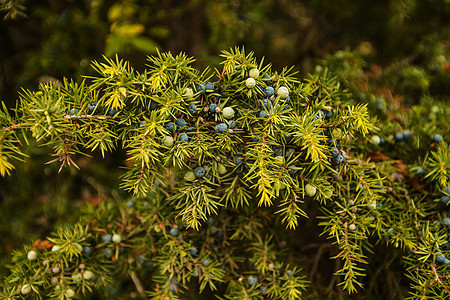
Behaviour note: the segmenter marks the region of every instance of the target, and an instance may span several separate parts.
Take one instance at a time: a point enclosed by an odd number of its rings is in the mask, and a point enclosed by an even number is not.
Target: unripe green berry
[[[31,291],[32,290],[30,285],[28,284],[26,284],[22,286],[21,290],[21,294],[26,295],[30,293]]]
[[[222,111],[224,118],[229,119],[233,118],[235,114],[235,112],[233,108],[229,107],[225,107]]]
[[[114,234],[112,237],[112,241],[115,243],[120,243],[121,241],[121,236],[117,234]]]
[[[32,250],[28,252],[27,255],[28,260],[35,260],[37,257],[37,253],[34,251]]]
[[[194,94],[193,90],[190,88],[186,88],[185,91],[184,96],[189,99],[193,98]]]
[[[220,175],[223,175],[227,173],[227,170],[225,166],[224,165],[219,163],[217,166],[217,170]]]
[[[379,145],[381,143],[381,139],[378,135],[374,135],[374,137],[373,135],[371,139],[372,143],[373,143],[377,145]]]
[[[71,298],[75,296],[75,293],[72,289],[68,288],[70,289],[66,290],[65,295],[69,298]]]
[[[256,86],[256,82],[255,79],[254,79],[250,77],[248,79],[247,77],[246,83],[246,87],[250,89],[254,88]]]
[[[193,181],[197,178],[196,177],[193,171],[189,171],[185,173],[184,178],[185,181]]]
[[[313,197],[316,193],[316,188],[309,184],[308,183],[305,187],[305,191],[308,196]]]
[[[91,271],[88,270],[83,273],[83,278],[86,280],[90,280],[94,277],[94,273]]]
[[[254,68],[249,71],[249,75],[251,78],[255,78],[259,77],[260,73],[258,69],[256,68]]]
[[[277,93],[278,96],[282,99],[286,99],[289,95],[289,91],[287,87],[281,86],[283,87],[278,88]]]
[[[284,157],[282,156],[276,156],[275,158],[275,162],[279,163],[280,164],[284,164]]]
[[[71,276],[74,281],[76,282],[80,282],[82,279],[82,275],[79,273],[73,273],[75,274],[71,274],[73,275]]]

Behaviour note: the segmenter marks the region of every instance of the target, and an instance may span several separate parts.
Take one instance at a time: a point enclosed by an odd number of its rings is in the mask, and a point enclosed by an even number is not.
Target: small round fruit
[[[265,91],[264,91],[266,96],[269,97],[273,96],[275,93],[275,91],[273,87],[269,86],[268,85],[265,89]]]
[[[403,141],[404,139],[404,134],[399,132],[400,133],[396,133],[395,138],[397,141]]]
[[[248,78],[247,78],[245,83],[247,88],[251,89],[255,87],[256,86],[256,82],[254,78],[250,77]]]
[[[377,135],[373,135],[375,136],[372,136],[371,140],[373,144],[379,145],[381,142],[381,138]]]
[[[334,158],[338,156],[339,154],[339,150],[337,148],[333,148],[331,151],[332,158],[333,156]]]
[[[214,103],[210,103],[212,104],[209,104],[209,110],[211,113],[215,113],[215,111],[218,106],[218,105]]]
[[[190,88],[186,88],[184,94],[185,97],[189,99],[192,99],[194,95],[194,93],[192,89]]]
[[[26,295],[30,293],[32,289],[30,285],[28,284],[26,284],[22,286],[21,290],[21,294]]]
[[[268,82],[272,81],[271,80],[271,76],[269,74],[265,74],[262,76],[262,80],[267,83]]]
[[[171,228],[169,233],[173,236],[177,236],[179,232],[177,228]]]
[[[442,223],[447,226],[450,226],[450,218],[448,217],[447,217],[443,219]]]
[[[249,71],[249,75],[251,78],[255,78],[259,77],[260,74],[259,69],[255,68],[254,68]]]
[[[207,266],[210,262],[211,261],[207,258],[203,260],[202,264],[205,266]]]
[[[313,197],[316,193],[316,188],[309,184],[308,183],[305,187],[305,191],[308,196]]]
[[[89,112],[92,113],[95,111],[98,105],[98,102],[94,101],[92,102],[90,102],[88,106]]]
[[[215,130],[221,133],[227,130],[228,128],[228,127],[225,123],[221,123],[215,126]]]
[[[112,257],[113,253],[113,251],[109,248],[105,248],[104,251],[105,256],[109,258]]]
[[[79,273],[73,273],[71,277],[72,277],[72,279],[76,282],[80,282],[82,279],[82,275]]]
[[[197,178],[201,178],[201,177],[205,176],[206,172],[204,168],[200,166],[199,166],[194,169],[194,173]]]
[[[70,288],[66,290],[65,295],[69,298],[71,298],[75,296],[75,292],[71,289]]]
[[[235,156],[234,159],[234,161],[236,165],[240,165],[243,161],[243,157],[241,156]]]
[[[225,107],[222,111],[224,118],[229,119],[233,118],[235,114],[235,112],[233,108],[229,107]]]
[[[111,242],[112,238],[113,237],[109,234],[105,234],[107,235],[103,235],[102,238],[103,242]]]
[[[57,274],[60,272],[60,268],[56,266],[52,268],[52,273]]]
[[[197,112],[197,108],[195,104],[191,104],[188,106],[188,110],[190,114],[195,114]]]
[[[54,252],[58,251],[60,248],[59,246],[55,245],[53,247],[52,245],[51,251]]]
[[[441,143],[439,142],[443,141],[443,137],[439,134],[435,134],[433,137],[433,141],[437,143]]]
[[[183,135],[180,135],[178,139],[181,141],[188,142],[189,138],[186,134],[181,134]]]
[[[195,174],[193,173],[195,172],[189,171],[185,173],[184,178],[185,181],[189,181],[190,182],[195,180],[196,178]]]
[[[289,95],[289,91],[287,87],[281,86],[283,87],[278,88],[277,93],[278,96],[282,99],[286,99]]]
[[[92,271],[88,270],[86,270],[83,274],[83,278],[86,280],[90,280],[94,277],[94,273]]]
[[[112,237],[112,241],[117,244],[118,243],[122,242],[121,241],[121,236],[117,234],[114,234]]]
[[[195,248],[192,248],[189,250],[190,254],[194,256],[198,254],[198,252],[197,248],[193,247]]]
[[[109,115],[113,117],[117,114],[118,114],[118,110],[115,108],[111,107],[108,112]]]
[[[260,118],[264,118],[267,114],[267,111],[263,110],[259,112],[259,116]]]
[[[375,210],[377,206],[376,201],[370,201],[367,205],[368,208],[372,210]]]
[[[217,166],[217,170],[220,175],[223,175],[227,173],[227,170],[225,166],[224,165],[219,163]]]
[[[83,252],[87,255],[89,256],[90,255],[92,250],[91,249],[90,247],[86,246],[83,248]]]
[[[174,139],[170,136],[165,136],[162,141],[165,146],[168,147],[172,147],[174,143]]]
[[[218,105],[215,109],[215,113],[220,113],[222,111],[220,107]]]
[[[37,259],[37,253],[34,251],[32,250],[28,252],[27,255],[28,260],[31,260],[29,261]]]
[[[184,119],[180,118],[181,119],[177,119],[175,123],[176,123],[177,127],[177,129],[184,127],[186,125],[186,121]]]
[[[177,125],[172,122],[168,122],[165,127],[166,127],[166,128],[169,132],[173,132],[175,128],[176,131],[177,129]]]
[[[272,105],[272,101],[268,99],[263,99],[261,103],[264,109],[265,107],[266,109],[271,107]]]
[[[69,115],[70,114],[72,116],[78,114],[79,110],[74,108],[70,109]]]
[[[341,155],[337,155],[339,156],[335,157],[335,162],[338,164],[342,163],[344,161],[344,157]]]
[[[350,228],[348,229],[352,231],[356,230],[356,225],[354,224],[350,224],[348,228]]]
[[[258,283],[258,279],[254,276],[249,276],[248,279],[249,284],[253,286],[257,284]]]
[[[205,92],[209,93],[214,92],[215,88],[214,84],[210,82],[206,83],[204,87],[205,87]]]

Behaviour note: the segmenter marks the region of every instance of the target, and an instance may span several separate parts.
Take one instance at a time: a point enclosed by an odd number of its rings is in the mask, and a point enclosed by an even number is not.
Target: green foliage
[[[155,299],[175,299],[208,293],[220,299],[276,299],[323,298],[324,293],[314,277],[306,278],[307,271],[316,272],[321,255],[317,255],[312,269],[306,268],[312,254],[298,248],[290,234],[302,240],[313,239],[330,250],[335,266],[319,272],[338,278],[337,285],[350,294],[365,291],[367,279],[379,273],[371,268],[371,261],[387,251],[396,251],[398,257],[403,256],[404,269],[391,271],[408,276],[410,281],[397,289],[410,295],[441,299],[448,294],[448,268],[436,255],[447,255],[448,228],[446,224],[447,208],[438,206],[436,199],[447,193],[449,171],[448,122],[443,116],[449,107],[439,102],[423,127],[425,110],[414,106],[405,118],[393,98],[381,102],[360,80],[364,75],[363,62],[356,53],[341,52],[323,62],[317,72],[300,81],[291,67],[279,72],[238,47],[222,53],[222,70],[210,68],[200,71],[192,66],[194,59],[183,54],[160,53],[148,58],[147,69],[140,73],[118,57],[91,64],[97,75],[88,77],[80,83],[64,80],[61,85],[42,84],[36,92],[24,90],[13,117],[5,107],[0,117],[0,169],[5,176],[25,155],[25,144],[32,140],[52,151],[53,165],[78,167],[82,156],[107,156],[110,152],[125,151],[121,188],[132,195],[108,199],[102,206],[89,208],[79,223],[59,230],[54,237],[15,253],[11,272],[5,279],[2,292],[5,298],[20,297],[30,286],[32,297],[68,298],[106,291],[121,278],[130,278],[137,292]],[[245,84],[253,67],[259,69],[255,87]],[[226,119],[222,112],[228,107],[234,108],[234,117]],[[289,100],[277,93],[281,86],[289,90]],[[383,76],[374,79],[370,86],[384,85]],[[328,247],[319,237],[320,233],[333,241]],[[432,141],[439,128],[443,141]],[[274,95],[265,95],[267,86],[274,88]],[[430,105],[426,97],[421,97],[422,106]],[[216,129],[221,123],[226,124],[226,131]],[[379,118],[370,113],[371,108],[379,113]],[[306,218],[321,220],[311,224]],[[328,291],[330,297],[336,296],[335,291]],[[317,188],[314,194],[307,186]]]

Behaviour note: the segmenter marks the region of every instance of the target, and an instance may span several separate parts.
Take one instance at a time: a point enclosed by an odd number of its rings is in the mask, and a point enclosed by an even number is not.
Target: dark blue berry
[[[109,234],[105,234],[107,235],[103,235],[102,238],[103,242],[111,242],[112,238],[113,237]]]
[[[177,129],[177,125],[172,122],[168,122],[165,127],[166,127],[166,129],[170,132],[172,132]]]
[[[190,254],[194,256],[198,254],[198,252],[197,248],[192,248],[189,250]]]
[[[407,130],[403,132],[403,135],[406,140],[408,140],[412,138],[412,135],[410,131],[408,130]]]
[[[267,83],[271,81],[271,76],[269,74],[265,74],[262,76],[262,80]]]
[[[344,161],[344,157],[341,155],[337,155],[339,156],[335,157],[335,162],[338,164],[342,163]]]
[[[199,92],[204,92],[205,90],[205,84],[201,83],[203,84],[197,84],[195,88],[196,88],[196,92],[198,93]]]
[[[285,103],[289,103],[290,101],[290,96],[287,96],[286,100],[285,98]]]
[[[337,157],[339,154],[339,149],[335,148],[334,147],[331,151],[332,158],[333,157]]]
[[[69,115],[70,114],[72,116],[78,114],[79,110],[74,108],[70,109]]]
[[[177,236],[179,232],[177,228],[171,228],[169,233],[173,236]]]
[[[205,266],[207,266],[210,262],[211,261],[207,258],[203,260],[202,264]]]
[[[446,258],[445,255],[441,254],[440,255],[436,255],[436,262],[439,262],[437,263],[442,264]]]
[[[240,165],[243,161],[243,157],[241,156],[234,156],[234,161],[236,165]]]
[[[205,176],[206,172],[204,168],[200,166],[199,166],[194,169],[194,173],[197,178],[201,178],[201,177]]]
[[[254,276],[250,276],[248,279],[249,284],[253,286],[257,284],[258,283],[258,279]]]
[[[157,106],[157,103],[152,100],[147,100],[146,103],[146,107],[150,109],[150,110],[154,110]]]
[[[141,255],[139,258],[139,264],[141,264],[141,265],[145,263],[146,259],[145,255]]]
[[[395,138],[397,141],[403,141],[404,139],[404,134],[402,133],[396,133]]]
[[[330,118],[332,117],[333,113],[333,111],[327,111],[325,115],[325,117],[329,119]]]
[[[91,253],[91,248],[87,246],[86,245],[83,249],[83,252],[87,255],[89,256]]]
[[[289,165],[288,167],[289,171],[288,171],[290,175],[293,175],[297,173],[298,171],[297,167],[294,165]]]
[[[260,118],[264,118],[267,114],[268,113],[264,110],[262,110],[261,112],[260,110],[259,116]]]
[[[176,122],[175,122],[178,128],[179,129],[185,126],[186,125],[186,121],[185,120],[180,118],[181,119],[177,119]]]
[[[115,108],[111,107],[108,112],[109,115],[114,117],[118,112],[119,111]]]
[[[228,127],[225,123],[221,123],[215,126],[215,130],[219,132],[223,132],[227,130],[228,128]]]
[[[442,196],[441,199],[441,203],[445,205],[447,205],[450,200],[450,196]]]
[[[195,104],[191,104],[188,106],[188,110],[190,114],[195,114],[197,112],[197,108]]]
[[[194,277],[199,277],[199,270],[198,269],[194,269],[193,274]]]
[[[275,93],[275,91],[273,87],[269,86],[268,85],[265,89],[265,95],[268,97],[270,97],[274,95]]]
[[[94,101],[92,103],[91,101],[88,107],[90,113],[93,113],[96,109],[98,105],[98,103]]]
[[[229,120],[227,121],[229,128],[234,129],[235,129],[237,124],[236,123],[236,122],[232,120]]]
[[[189,138],[186,134],[181,134],[183,135],[180,135],[178,139],[181,141],[188,142]]]
[[[215,88],[214,84],[209,82],[205,84],[204,87],[205,91],[209,93],[213,92]]]
[[[258,142],[259,140],[259,135],[257,134],[255,134],[253,138],[252,136],[252,142]]]
[[[439,134],[435,134],[433,137],[433,141],[437,143],[441,143],[439,142],[443,141],[443,137]]]
[[[209,106],[209,110],[211,113],[215,113],[216,111],[216,107],[217,109],[218,105],[214,103],[211,103]]]
[[[265,108],[267,109],[271,107],[272,107],[272,101],[268,99],[263,99],[262,101],[262,105],[263,109]]]

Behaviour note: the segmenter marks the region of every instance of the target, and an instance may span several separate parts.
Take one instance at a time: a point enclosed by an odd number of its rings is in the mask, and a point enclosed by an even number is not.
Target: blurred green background
[[[330,55],[335,54],[327,63],[343,81],[348,80],[350,90],[356,93],[359,88],[374,93],[385,91],[401,96],[405,107],[420,103],[424,99],[438,99],[443,103],[450,102],[450,67],[447,60],[450,48],[450,0],[306,0],[302,1],[284,0],[162,0],[125,0],[117,1],[95,0],[0,0],[0,99],[11,108],[15,107],[21,88],[35,89],[40,82],[60,80],[64,77],[82,80],[81,75],[91,75],[90,61],[117,54],[138,70],[145,69],[146,57],[159,51],[184,52],[197,59],[196,66],[200,68],[218,63],[220,50],[243,45],[247,51],[254,51],[256,56],[272,63],[274,71],[293,64],[302,76],[314,71],[317,64]],[[17,170],[9,177],[0,179],[0,236],[0,262],[8,261],[7,252],[46,235],[57,225],[75,222],[86,203],[96,204],[106,198],[121,199],[127,194],[119,189],[118,175],[123,164],[123,154],[119,151],[103,160],[99,157],[77,159],[82,171],[66,168],[58,175],[59,164],[44,165],[51,159],[48,150],[32,144],[26,151],[30,156],[26,164],[17,164]],[[377,83],[370,88],[366,87],[369,81]],[[0,274],[6,270],[0,268]]]

